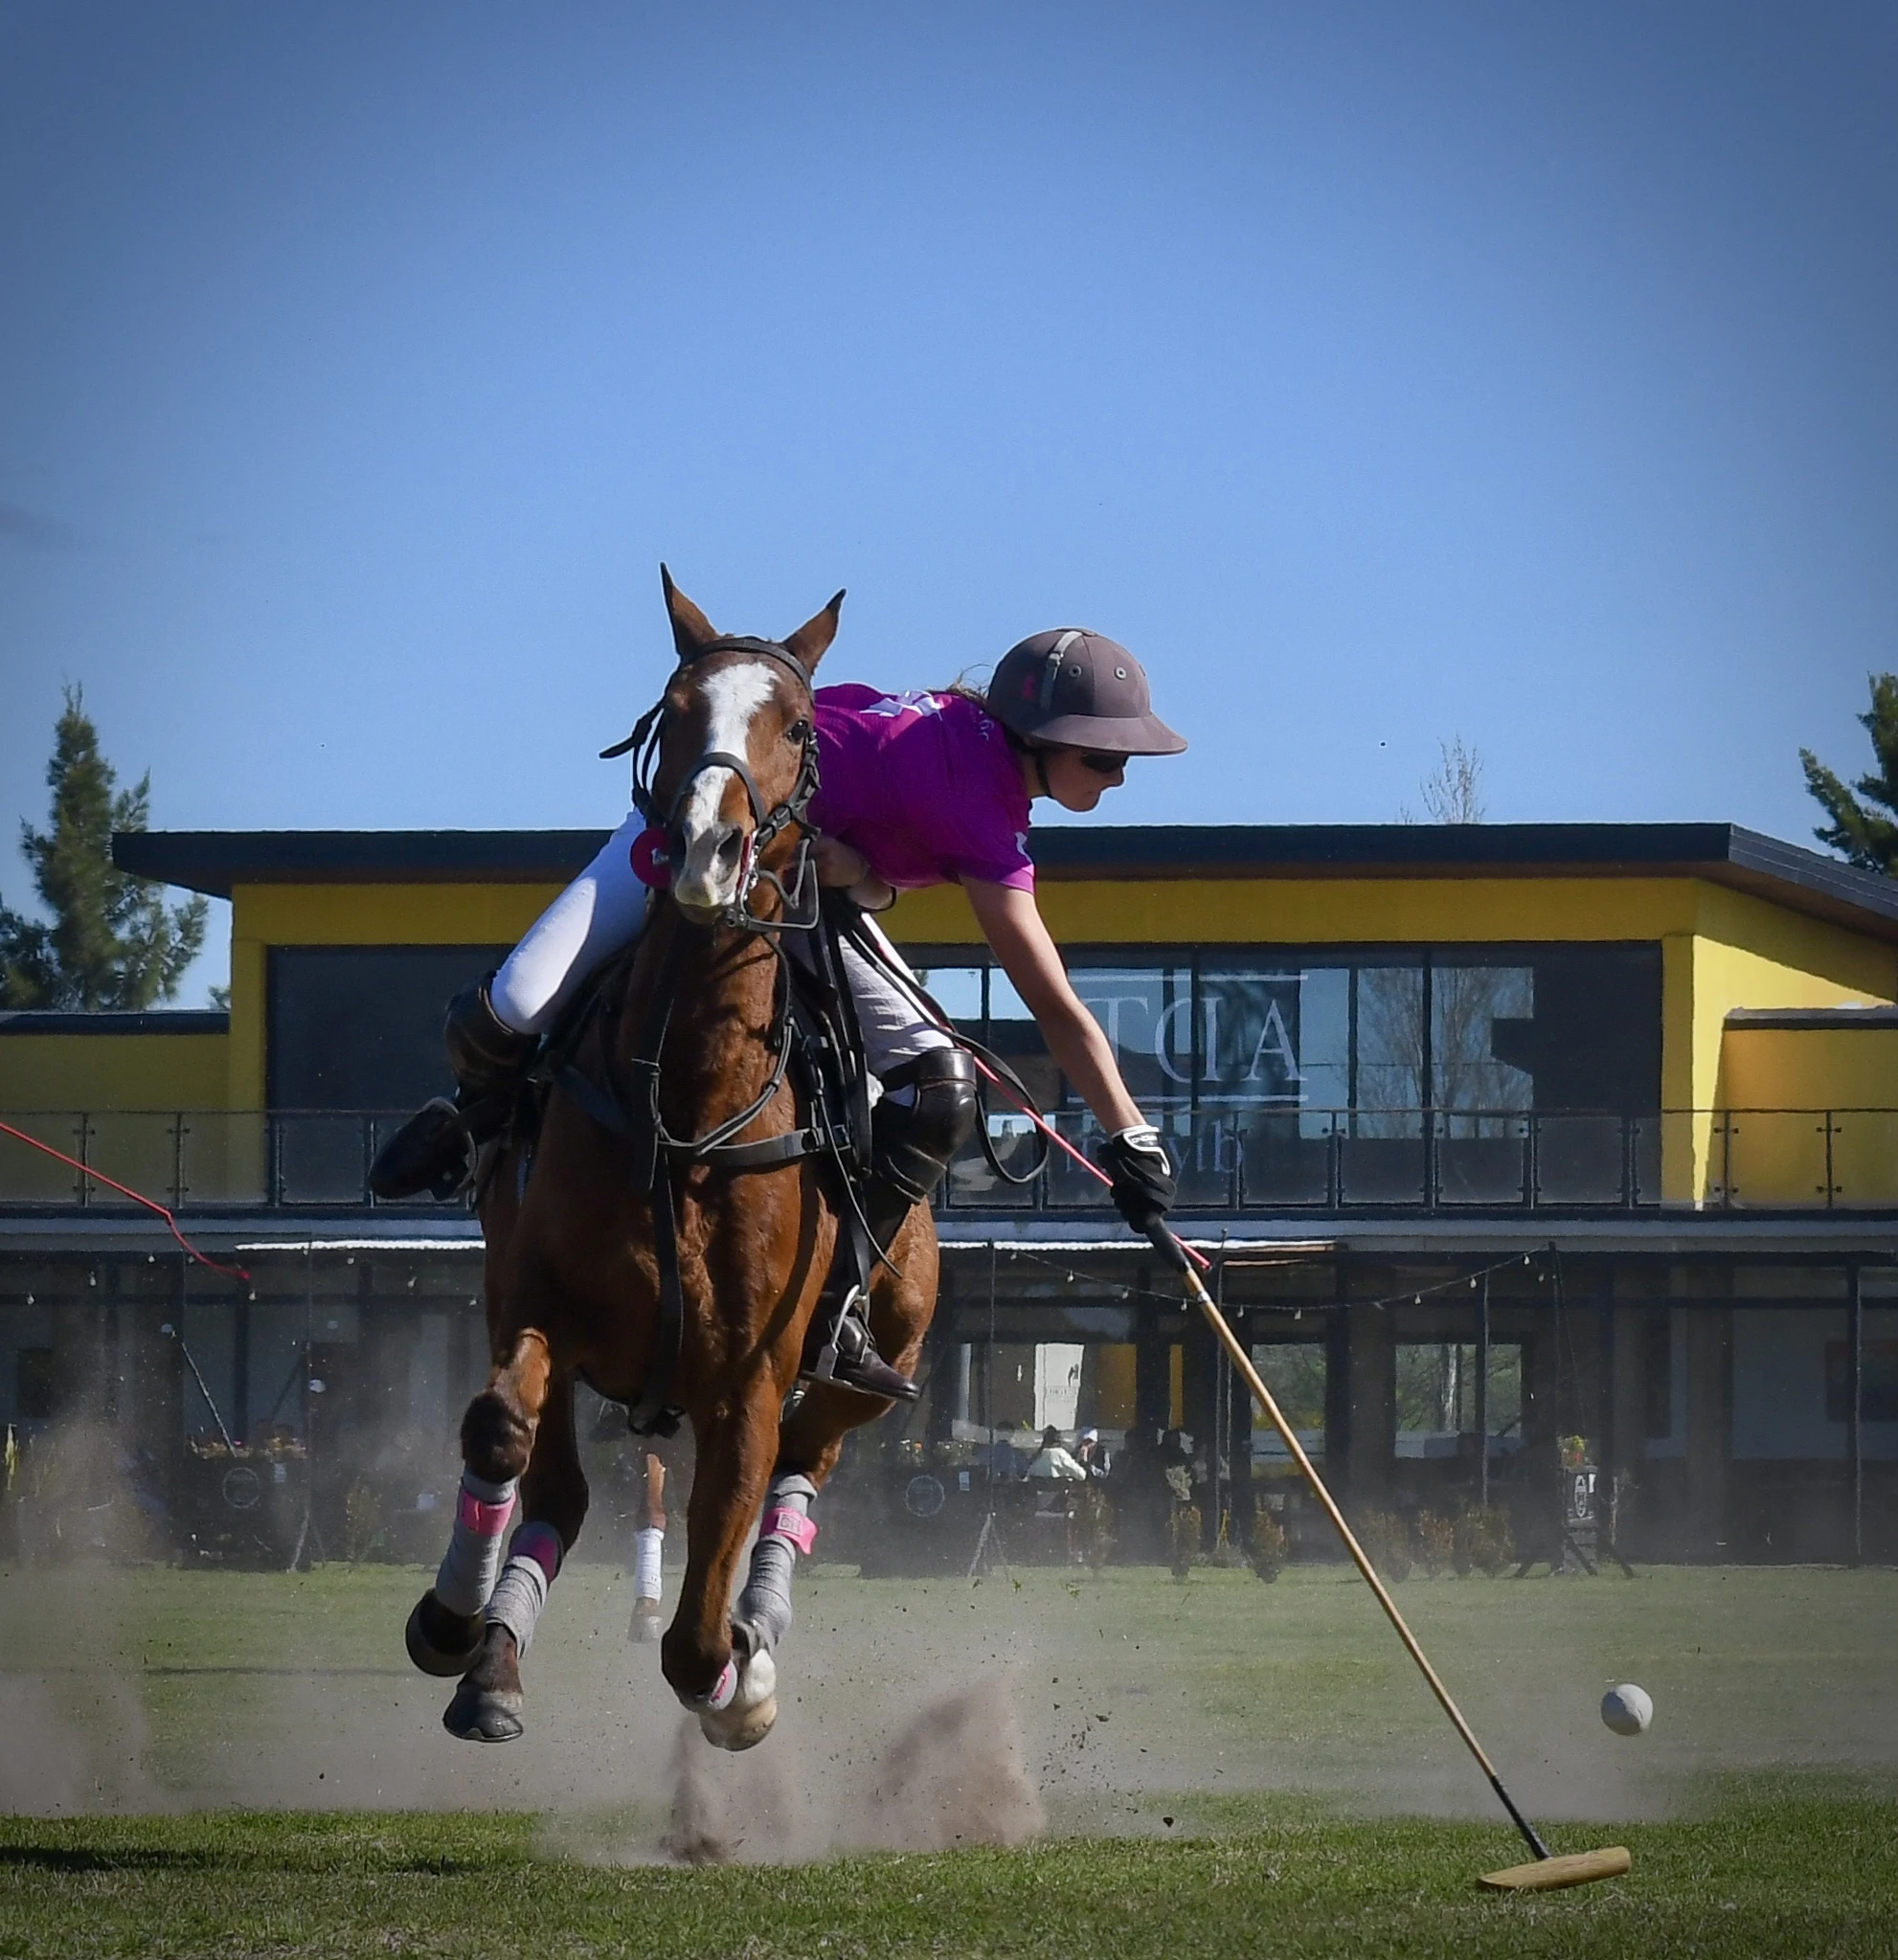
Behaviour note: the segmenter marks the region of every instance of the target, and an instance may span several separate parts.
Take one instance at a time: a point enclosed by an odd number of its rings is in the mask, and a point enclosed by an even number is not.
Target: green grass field
[[[1493,1831],[1439,1821],[1322,1822],[1255,1819],[1178,1842],[1051,1838],[1028,1849],[842,1859],[792,1868],[612,1869],[540,1855],[532,1820],[517,1814],[238,1814],[145,1819],[0,1823],[0,1951],[11,1955],[663,1954],[844,1956],[865,1954],[1167,1955],[1176,1960],[1250,1955],[1877,1955],[1898,1950],[1892,1902],[1898,1898],[1898,1808],[1840,1794],[1761,1790],[1711,1818],[1626,1830],[1637,1862],[1629,1878],[1554,1895],[1503,1897],[1475,1891],[1470,1878],[1497,1849]]]
[[[437,1725],[446,1690],[405,1668],[399,1623],[424,1574],[381,1566],[281,1576],[101,1568],[0,1571],[0,1954],[518,1952],[929,1953],[1898,1953],[1898,1673],[1889,1662],[1898,1574],[1675,1568],[1628,1580],[1412,1581],[1397,1595],[1507,1778],[1560,1850],[1625,1841],[1637,1859],[1630,1878],[1536,1900],[1478,1893],[1475,1875],[1522,1855],[1485,1789],[1354,1575],[1299,1566],[1270,1588],[1242,1573],[1074,1575],[1038,1569],[985,1583],[866,1581],[834,1566],[807,1572],[783,1668],[780,1729],[756,1753],[728,1760],[687,1739],[651,1651],[624,1644],[625,1583],[604,1566],[565,1574],[528,1666],[531,1735],[503,1749],[455,1744]],[[865,1834],[895,1739],[920,1705],[972,1686],[985,1694],[967,1810],[911,1850],[864,1854]],[[662,1846],[684,1762],[712,1776],[740,1863],[692,1871],[667,1861]],[[928,1849],[983,1836],[982,1753],[1011,1752],[1047,1805],[1047,1832],[1026,1846]],[[1632,1743],[1610,1736],[1594,1714],[1603,1686],[1630,1678],[1655,1694],[1656,1729]]]

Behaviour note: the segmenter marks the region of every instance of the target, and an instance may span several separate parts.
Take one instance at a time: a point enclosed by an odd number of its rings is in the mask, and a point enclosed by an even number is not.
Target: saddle
[[[638,942],[610,958],[585,983],[551,1030],[477,1179],[478,1205],[507,1151],[514,1152],[520,1194],[527,1189],[549,1100],[556,1088],[593,1121],[633,1148],[630,1181],[649,1201],[659,1273],[659,1330],[654,1365],[625,1418],[637,1435],[671,1435],[685,1413],[670,1398],[684,1333],[684,1298],[678,1249],[676,1174],[695,1161],[734,1173],[776,1168],[807,1157],[821,1160],[828,1196],[840,1219],[837,1257],[847,1282],[867,1291],[879,1257],[865,1214],[865,1190],[871,1160],[870,1077],[853,1003],[844,979],[839,940],[851,933],[855,909],[842,892],[825,892],[815,929],[801,936],[811,957],[798,959],[778,944],[777,997],[768,1043],[776,1059],[765,1088],[748,1106],[700,1138],[677,1138],[667,1129],[660,1107],[663,1054],[677,990],[676,952],[662,970],[630,1064],[614,1064],[615,1034],[627,1010]],[[802,1122],[782,1135],[749,1142],[737,1140],[788,1079],[793,1085]],[[599,1033],[586,1067],[579,1057],[590,1029]]]

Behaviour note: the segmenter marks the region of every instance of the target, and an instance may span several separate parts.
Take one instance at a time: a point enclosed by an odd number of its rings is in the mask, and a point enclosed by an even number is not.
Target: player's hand
[[[1166,1217],[1177,1196],[1177,1185],[1169,1157],[1155,1126],[1141,1123],[1111,1134],[1099,1147],[1098,1156],[1111,1180],[1111,1196],[1130,1228],[1143,1235]]]
[[[862,853],[839,840],[819,835],[813,842],[813,853],[820,884],[826,888],[847,890],[857,885],[870,875],[870,866]]]

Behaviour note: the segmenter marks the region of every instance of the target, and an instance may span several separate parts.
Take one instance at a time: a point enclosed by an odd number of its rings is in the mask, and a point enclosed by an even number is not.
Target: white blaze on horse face
[[[671,891],[678,902],[691,910],[717,911],[731,905],[737,898],[738,862],[718,859],[717,846],[727,833],[720,807],[734,772],[718,765],[704,771],[692,782],[679,824],[685,863],[675,870]],[[773,696],[777,677],[763,662],[730,666],[706,677],[701,689],[709,713],[705,753],[722,752],[749,758],[749,729],[757,712]]]

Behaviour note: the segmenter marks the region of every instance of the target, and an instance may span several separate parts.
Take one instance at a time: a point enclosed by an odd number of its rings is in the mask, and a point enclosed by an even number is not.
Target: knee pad
[[[936,1048],[899,1066],[881,1078],[886,1091],[914,1087],[914,1101],[898,1104],[886,1097],[878,1102],[872,1116],[872,1172],[911,1204],[927,1201],[951,1160],[973,1133],[980,1107],[977,1072],[973,1059],[960,1048]]]

